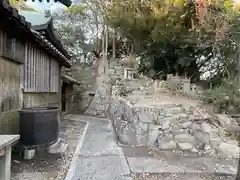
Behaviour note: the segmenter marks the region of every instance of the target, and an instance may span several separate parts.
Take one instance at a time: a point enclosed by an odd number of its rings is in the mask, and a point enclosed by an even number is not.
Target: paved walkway
[[[84,134],[77,150],[75,158],[65,180],[131,180],[129,168],[123,153],[122,149],[117,145],[114,137],[114,133],[112,129],[109,125],[109,121],[105,119],[75,115],[68,115],[63,118],[67,119],[79,121],[84,121],[88,124]]]
[[[131,180],[135,179],[142,180],[160,180],[164,179],[173,180],[227,180],[233,180],[236,173],[237,166],[237,162],[219,160],[208,157],[185,157],[173,152],[162,152],[159,154],[154,153],[150,155],[147,149],[126,147],[122,149],[116,144],[116,140],[114,135],[113,128],[108,124],[112,124],[108,120],[99,118],[76,115],[68,115],[63,118],[66,119],[87,122],[87,125],[82,136],[77,149],[71,166],[65,180]],[[132,173],[132,177],[131,178],[130,169]],[[221,177],[219,175],[228,175]]]

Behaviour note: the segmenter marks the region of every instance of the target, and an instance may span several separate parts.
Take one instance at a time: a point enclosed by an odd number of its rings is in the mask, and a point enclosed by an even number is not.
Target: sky
[[[32,7],[38,11],[43,12],[45,10],[51,10],[53,12],[57,12],[67,7],[65,7],[65,6],[58,2],[56,3],[55,4],[54,0],[50,0],[50,2],[49,3],[44,0],[41,2],[40,2],[37,0],[34,2],[31,1],[33,0],[29,0],[28,2],[27,0],[27,4]],[[235,3],[240,3],[240,0],[231,0]],[[75,1],[76,3],[76,0],[73,0],[73,2]]]
[[[30,0],[25,3],[30,6],[36,10],[40,12],[43,12],[45,10],[51,10],[52,12],[56,12],[65,8],[66,8],[65,6],[58,2],[53,2],[55,1],[51,0],[50,1],[49,3],[44,0],[41,2],[40,2],[37,0],[34,2],[33,2]]]

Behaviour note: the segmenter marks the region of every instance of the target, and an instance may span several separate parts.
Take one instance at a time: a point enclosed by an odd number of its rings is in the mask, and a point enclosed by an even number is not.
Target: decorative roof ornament
[[[46,10],[45,9],[44,14],[46,18],[50,18],[51,16],[51,11],[50,10]]]
[[[32,26],[31,28],[36,31],[37,31],[47,39],[59,50],[63,53],[66,58],[70,59],[71,57],[64,47],[63,46],[61,42],[56,35],[54,31],[53,22],[50,11],[46,11],[43,13],[38,13],[26,11],[21,11],[20,9],[19,14],[25,17],[26,21],[30,22]]]

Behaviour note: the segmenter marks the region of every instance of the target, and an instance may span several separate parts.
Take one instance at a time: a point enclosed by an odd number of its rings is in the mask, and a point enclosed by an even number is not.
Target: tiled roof
[[[63,52],[61,52],[47,39],[38,32],[33,30],[31,31],[37,36],[41,38],[44,43],[48,45],[48,47],[50,47],[53,51],[54,49],[54,53],[55,52],[63,58],[69,63],[68,59],[61,53]]]
[[[15,23],[19,29],[17,30],[16,28],[16,32],[19,30],[19,34],[21,32],[27,33],[29,39],[30,39],[36,43],[42,48],[57,59],[61,64],[67,67],[71,67],[71,65],[67,58],[45,38],[38,33],[31,30],[31,23],[27,22],[24,17],[19,14],[17,9],[11,7],[8,1],[9,0],[0,0],[0,13],[1,19],[4,18],[6,18],[9,23]]]
[[[61,42],[56,36],[53,29],[53,21],[51,17],[45,17],[45,14],[43,13],[34,12],[28,11],[24,11],[20,10],[19,13],[20,15],[24,16],[27,21],[31,23],[32,27],[32,29],[41,32],[39,31],[44,31],[42,32],[47,33],[43,35],[50,40],[54,46],[58,48],[63,54],[66,58],[71,58],[71,57],[67,51],[66,51]]]

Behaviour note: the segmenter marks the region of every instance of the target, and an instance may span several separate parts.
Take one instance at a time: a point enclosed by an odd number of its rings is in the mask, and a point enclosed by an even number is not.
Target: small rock
[[[139,122],[137,126],[137,130],[138,128],[139,130],[147,132],[148,130],[148,124],[147,123]]]
[[[178,117],[179,115],[178,121],[181,123],[188,121],[189,121],[189,116],[186,114],[179,114]]]
[[[194,143],[195,139],[194,136],[193,136],[188,133],[179,133],[181,134],[177,134],[174,138],[176,142],[181,143]]]
[[[179,149],[184,151],[191,150],[193,147],[193,145],[189,143],[179,143],[177,144],[179,148]]]
[[[225,143],[236,145],[238,145],[238,141],[236,140],[229,140]]]
[[[155,113],[154,119],[156,124],[160,125],[164,123],[163,122],[166,120],[166,116],[157,114],[157,116]]]
[[[204,150],[203,155],[206,155],[216,157],[216,153],[215,150],[211,149],[206,151],[205,152]]]
[[[169,141],[171,142],[162,142],[159,144],[159,148],[163,150],[173,150],[177,148],[176,143],[173,141]]]
[[[197,145],[198,144],[202,144],[209,145],[210,135],[209,133],[204,133],[200,131],[196,130],[197,131],[193,131],[193,134],[196,140]]]
[[[139,115],[139,120],[145,123],[151,123],[153,118],[153,114],[152,116],[150,110],[141,110],[141,112],[139,112],[138,117]]]
[[[112,125],[109,123],[108,122],[107,129],[109,132],[112,132]]]
[[[201,129],[201,128],[200,124],[196,123],[192,123],[191,128],[192,129],[195,131],[200,131]]]
[[[170,128],[171,124],[170,125],[170,121],[165,121],[162,126],[162,128],[161,126],[162,130],[166,130]]]
[[[169,109],[168,112],[169,113],[173,114],[173,115],[177,114],[182,113],[184,112],[184,108],[178,105],[176,105],[176,106]]]
[[[215,149],[217,146],[223,142],[220,137],[218,138],[210,139],[209,142],[210,147],[211,145],[211,148]]]
[[[198,153],[198,151],[194,146],[191,150],[191,152],[196,153]]]
[[[204,121],[201,125],[201,128],[202,132],[207,133],[211,133],[211,129],[212,129],[210,125],[211,124],[209,124],[205,122]]]
[[[180,128],[184,128],[185,129],[190,127],[192,123],[191,121],[185,121],[187,122],[180,123],[179,126]]]
[[[219,114],[215,115],[220,123],[221,126],[224,127],[228,127],[232,122],[232,120],[228,115],[224,114]]]
[[[223,158],[229,157],[238,158],[239,156],[239,147],[237,145],[225,143],[224,142],[220,144],[217,149],[218,154]]]
[[[221,165],[217,164],[215,169],[215,173],[216,175],[225,176],[223,175],[228,176],[233,176],[231,175],[235,176],[237,172],[237,169],[230,165]]]
[[[190,131],[188,129],[182,128],[177,127],[179,126],[174,126],[172,130],[172,134],[175,135],[179,134],[180,133],[187,133]]]
[[[12,161],[17,164],[20,164],[20,161],[16,160]]]
[[[160,132],[159,129],[160,126],[155,125],[157,126],[151,125],[148,132],[148,144],[150,145],[154,145],[158,137]]]
[[[210,151],[211,149],[212,148],[208,145],[205,145],[204,150],[205,151]]]
[[[30,149],[32,150],[26,149],[24,151],[24,159],[26,160],[30,160],[34,158],[35,154],[35,149]]]
[[[118,138],[119,142],[124,145],[128,145],[128,139],[126,135],[119,135]]]

